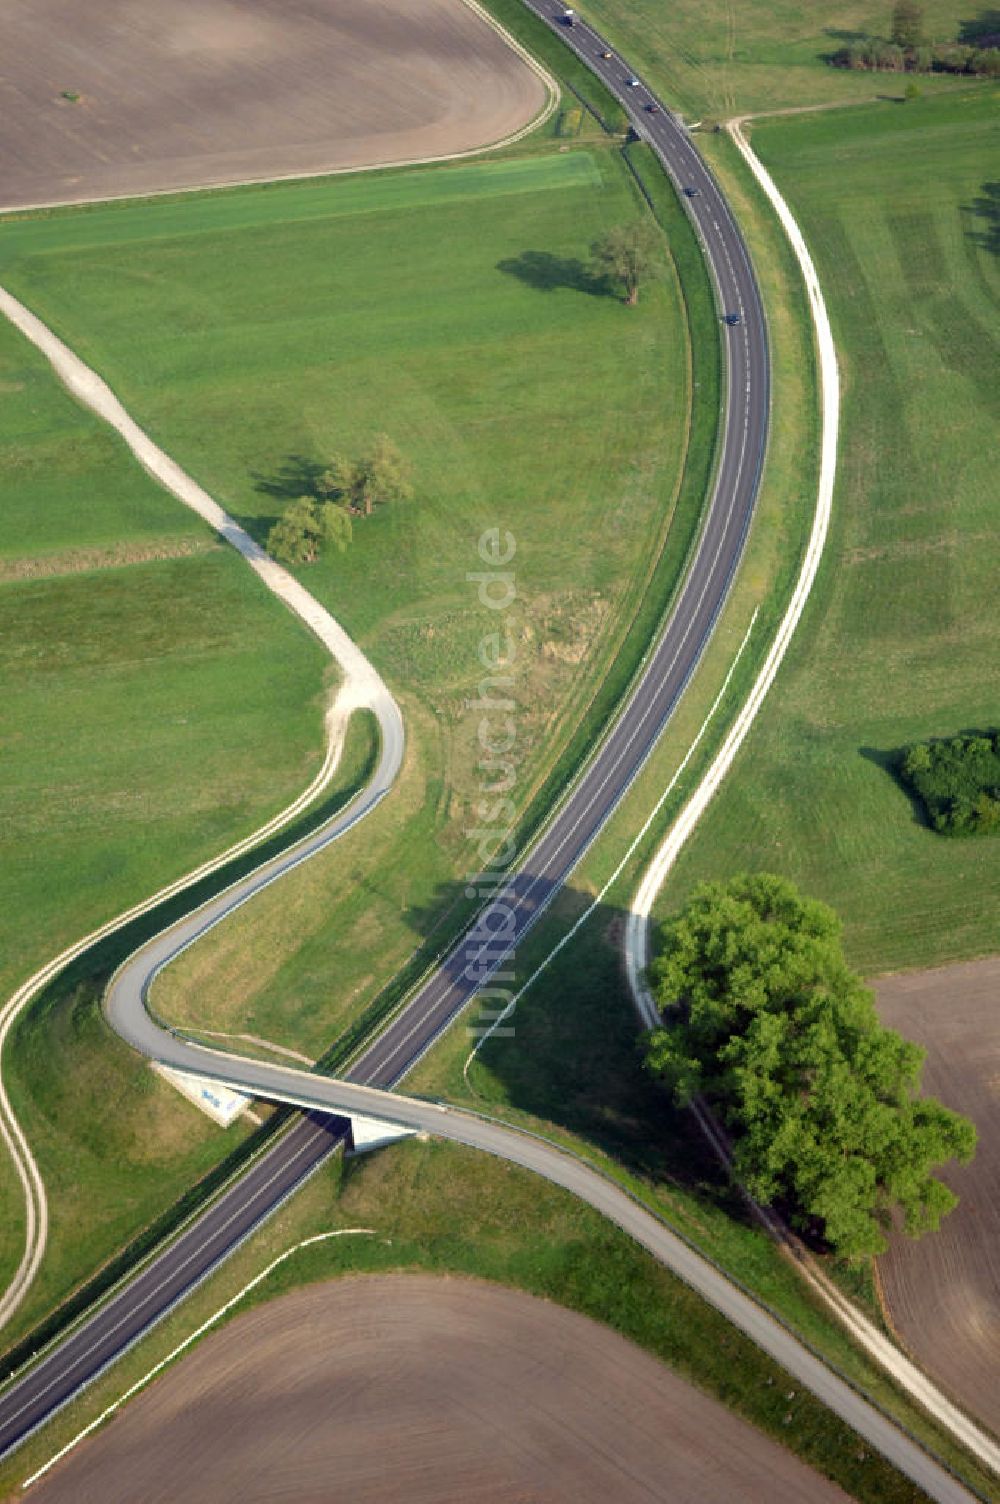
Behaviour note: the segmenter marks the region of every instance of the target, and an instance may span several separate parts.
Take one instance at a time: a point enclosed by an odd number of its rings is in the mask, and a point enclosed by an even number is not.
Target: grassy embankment
[[[1000,286],[995,222],[976,212],[989,162],[1000,144],[996,90],[975,89],[954,96],[756,125],[753,143],[785,192],[812,248],[831,311],[844,384],[843,437],[830,548],[811,604],[777,685],[742,756],[664,895],[664,908],[675,906],[695,880],[745,867],[779,870],[843,915],[848,956],[857,968],[875,972],[972,957],[995,949],[1000,921],[1000,864],[995,840],[955,843],[934,834],[891,770],[892,753],[915,741],[996,724],[996,701],[991,689],[1000,641],[997,617],[989,608],[1000,563],[994,521],[995,474],[989,438],[998,423],[997,320]]]
[[[614,1227],[572,1197],[515,1168],[452,1145],[411,1143],[324,1170],[226,1265],[122,1361],[0,1467],[0,1491],[14,1495],[22,1481],[185,1338],[279,1254],[302,1238],[337,1227],[371,1227],[374,1237],[344,1237],[300,1251],[235,1308],[237,1313],[295,1286],[348,1273],[415,1270],[492,1279],[553,1299],[612,1325],[841,1484],[853,1497],[875,1504],[918,1504],[924,1497],[747,1340]]]
[[[307,785],[321,758],[326,656],[205,526],[149,480],[106,429],[69,399],[35,351],[5,323],[0,323],[0,458],[0,671],[4,708],[0,857],[0,994],[3,998],[61,948],[252,830]],[[93,1004],[82,1006],[69,988],[56,988],[46,1001],[47,1027],[21,1030],[5,1052],[5,1078],[38,1158],[50,1196],[52,1261],[38,1289],[43,1302],[87,1273],[123,1231],[149,1219],[246,1135],[242,1126],[222,1136],[123,1048],[104,1038]],[[0,1282],[20,1257],[23,1231],[21,1190],[5,1154],[0,1165]],[[101,1228],[83,1226],[80,1208],[101,1205]]]
[[[670,266],[636,315],[590,287],[582,260],[602,227],[641,212],[636,188],[616,157],[600,148],[539,157],[534,150],[526,159],[25,218],[9,224],[0,247],[6,279],[99,368],[162,442],[259,535],[329,448],[358,446],[379,427],[388,428],[415,462],[418,500],[359,524],[351,553],[306,572],[308,586],[324,596],[397,686],[405,685],[411,750],[401,788],[344,852],[254,920],[258,956],[276,947],[264,976],[265,1007],[196,1021],[322,1049],[336,1029],[337,1012],[383,980],[371,963],[385,942],[391,963],[409,953],[440,883],[471,863],[463,803],[474,790],[476,716],[464,709],[480,675],[476,646],[491,622],[467,579],[482,528],[499,523],[517,536],[520,738],[524,761],[523,803],[578,719],[631,619],[672,518],[688,425],[688,351],[681,294]],[[25,1321],[95,1262],[90,1248],[70,1277],[58,1270],[25,1312]],[[102,1232],[104,1257],[137,1225],[124,1218]],[[43,1056],[47,1035],[25,1030],[19,1047],[26,1061]],[[100,1030],[89,993],[85,1014],[99,1056]],[[547,256],[540,277],[522,254],[536,248]],[[301,1009],[305,1032],[288,1037]]]

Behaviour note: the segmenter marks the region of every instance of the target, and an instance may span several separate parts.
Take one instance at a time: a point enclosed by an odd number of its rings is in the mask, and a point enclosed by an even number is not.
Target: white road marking
[[[22,1490],[28,1489],[88,1436],[100,1427],[130,1399],[136,1395],[257,1287],[277,1268],[296,1253],[309,1246],[337,1237],[353,1235],[375,1236],[375,1230],[368,1228],[344,1228],[313,1235],[289,1247],[269,1263],[259,1274],[249,1281],[228,1301],[214,1312],[194,1331],[112,1403],[33,1473],[21,1483]]]

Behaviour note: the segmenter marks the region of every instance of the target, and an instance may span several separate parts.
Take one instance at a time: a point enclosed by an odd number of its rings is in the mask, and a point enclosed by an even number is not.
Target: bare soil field
[[[967,1410],[1000,1433],[1000,1161],[1000,956],[985,960],[885,978],[875,983],[881,1020],[928,1050],[923,1082],[927,1091],[973,1119],[979,1131],[979,1145],[971,1165],[948,1167],[941,1175],[961,1200],[937,1232],[915,1242],[898,1235],[879,1265],[891,1318],[912,1352]]]
[[[541,1504],[639,1504],[657,1500],[711,1504],[843,1500],[847,1496],[784,1450],[612,1331],[565,1309],[496,1285],[428,1276],[391,1275],[350,1278],[294,1291],[241,1317],[205,1342],[27,1495],[38,1504],[162,1504],[289,1499],[305,1504],[334,1498],[360,1504]]]
[[[9,208],[327,171],[460,152],[496,142],[529,122],[545,103],[543,82],[485,21],[459,0],[87,0],[11,0],[0,9],[0,207]]]

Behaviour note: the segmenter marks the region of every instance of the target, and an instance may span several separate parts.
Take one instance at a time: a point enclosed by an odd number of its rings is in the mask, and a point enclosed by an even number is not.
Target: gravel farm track
[[[940,1174],[959,1197],[959,1207],[943,1220],[938,1232],[917,1242],[897,1235],[879,1267],[891,1319],[906,1345],[972,1414],[1000,1433],[1000,1196],[1000,1034],[995,1023],[1000,992],[1000,956],[985,960],[887,977],[874,982],[881,1021],[927,1048],[924,1089],[973,1119],[980,1133],[976,1154],[969,1166],[949,1165]]]
[[[30,1497],[39,1504],[104,1504],[108,1500],[141,1499],[144,1504],[203,1504],[230,1498],[249,1504],[293,1496],[305,1504],[332,1496],[359,1504],[522,1504],[572,1499],[579,1504],[646,1504],[653,1499],[729,1504],[767,1499],[772,1504],[833,1504],[848,1497],[789,1452],[613,1331],[566,1309],[504,1287],[431,1274],[350,1277],[297,1290],[244,1314],[208,1339],[37,1485]]]
[[[547,91],[542,79],[472,7],[445,0],[258,0],[250,4],[219,0],[94,0],[11,0],[0,18],[0,137],[0,208],[8,209],[312,174],[469,152],[520,131],[544,109]]]

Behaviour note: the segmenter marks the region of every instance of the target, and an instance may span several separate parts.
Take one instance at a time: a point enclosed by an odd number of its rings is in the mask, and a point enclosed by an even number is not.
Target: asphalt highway
[[[766,443],[769,406],[769,369],[765,324],[758,289],[743,241],[722,195],[679,122],[632,73],[589,26],[560,24],[561,7],[525,0],[601,78],[625,107],[638,133],[650,142],[685,197],[715,279],[720,313],[739,320],[722,324],[728,367],[723,435],[716,477],[696,552],[669,621],[648,656],[622,712],[512,877],[467,934],[348,1073],[353,1087],[393,1087],[464,1007],[544,911],[608,819],[648,757],[708,642],[740,558],[751,517]],[[170,1245],[124,1284],[112,1298],[0,1393],[0,1456],[11,1450],[181,1299],[307,1176],[346,1136],[344,1120],[316,1111],[301,1118]],[[125,963],[109,988],[106,1014],[119,1035],[151,1057],[197,1074],[215,1076],[260,1096],[343,1109],[346,1084],[201,1049],[159,1028],[145,1009],[146,992],[157,970],[212,925],[333,837],[324,829],[152,940]],[[448,1133],[470,1143],[465,1117],[428,1108],[435,1133],[462,1118],[463,1132]],[[505,1137],[478,1146],[515,1158],[518,1136],[506,1131]],[[387,1117],[383,1099],[372,1115]]]
[[[354,1065],[348,1079],[387,1088],[396,1085],[514,949],[556,895],[637,776],[680,698],[710,636],[738,564],[751,519],[766,445],[770,394],[766,328],[759,292],[744,241],[721,193],[682,124],[595,31],[578,17],[571,27],[562,20],[564,7],[549,0],[524,0],[601,79],[626,110],[635,131],[652,145],[685,199],[715,281],[727,357],[727,380],[722,442],[715,482],[695,556],[667,626],[651,651],[622,713],[507,885],[403,1012]],[[140,1016],[133,987],[129,1009],[130,1023]]]

